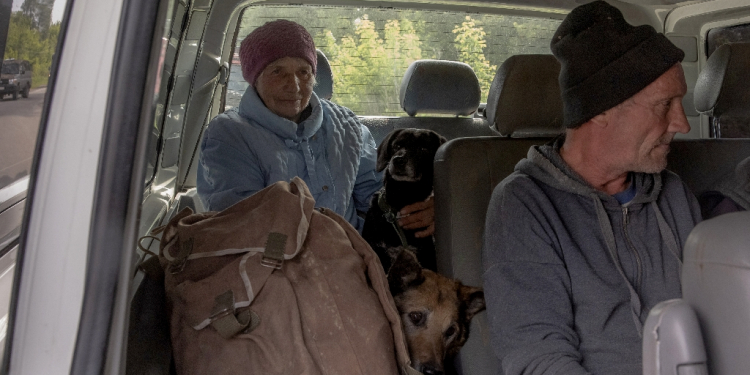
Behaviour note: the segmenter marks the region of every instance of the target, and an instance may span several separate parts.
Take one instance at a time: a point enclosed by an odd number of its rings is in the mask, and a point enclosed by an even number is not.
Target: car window
[[[313,6],[261,6],[246,7],[239,26],[226,96],[226,108],[235,107],[248,85],[243,79],[238,55],[239,45],[246,35],[267,21],[278,19],[288,19],[303,25],[313,36],[317,48],[325,54],[330,62],[334,80],[333,101],[350,108],[360,116],[407,116],[399,104],[399,91],[402,77],[411,62],[421,59],[432,59],[461,61],[471,66],[479,79],[482,94],[481,101],[485,102],[497,68],[510,56],[518,54],[550,54],[549,42],[561,20],[503,15],[387,8]]]
[[[40,123],[54,54],[58,41],[62,18],[66,4],[66,0],[44,1],[25,1],[13,0],[10,13],[0,10],[0,58],[2,65],[0,80],[0,355],[5,348],[6,331],[10,323],[9,318],[10,295],[12,290],[21,223],[26,205],[26,198]]]
[[[19,65],[16,63],[12,61],[7,61],[2,63],[2,74],[18,74],[19,70]]]
[[[710,120],[711,125],[710,130],[712,136],[716,138],[750,138],[750,118],[742,114],[724,114],[719,118],[711,117]],[[715,50],[724,44],[741,42],[746,43],[750,42],[750,24],[746,24],[727,27],[715,28],[708,31],[706,39],[706,58],[710,57]]]

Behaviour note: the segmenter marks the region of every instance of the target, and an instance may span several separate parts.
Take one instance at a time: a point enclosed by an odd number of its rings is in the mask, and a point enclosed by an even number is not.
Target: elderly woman
[[[243,77],[250,85],[241,100],[239,107],[225,112],[212,120],[202,139],[197,181],[198,194],[208,210],[222,210],[264,188],[278,181],[287,181],[297,175],[306,182],[319,207],[326,207],[341,215],[361,232],[364,220],[360,214],[368,211],[371,195],[382,187],[382,175],[376,172],[376,144],[370,132],[349,109],[320,98],[313,92],[317,62],[316,52],[312,36],[300,25],[283,19],[267,23],[250,33],[241,43],[240,54]],[[426,228],[420,232],[423,237],[433,233],[433,204],[430,200],[405,207],[400,222],[405,229]]]

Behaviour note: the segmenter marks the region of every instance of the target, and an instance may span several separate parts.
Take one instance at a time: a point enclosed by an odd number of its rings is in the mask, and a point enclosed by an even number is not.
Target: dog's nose
[[[407,161],[406,157],[402,156],[395,156],[392,160],[392,164],[393,162],[394,166],[401,167],[405,166],[407,162]]]
[[[443,375],[444,373],[442,370],[437,368],[432,365],[426,364],[428,365],[423,365],[421,371],[423,375]]]

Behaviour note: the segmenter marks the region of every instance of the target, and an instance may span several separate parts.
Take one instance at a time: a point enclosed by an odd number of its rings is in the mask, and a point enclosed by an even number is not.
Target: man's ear
[[[411,287],[418,286],[424,282],[424,277],[422,274],[422,268],[413,252],[409,248],[400,246],[388,249],[388,253],[391,258],[391,265],[388,271],[387,276],[390,290],[392,295],[396,295],[401,293]]]
[[[601,127],[605,127],[608,125],[609,121],[609,117],[611,114],[612,109],[610,109],[590,119],[589,122],[590,122],[597,126]]]
[[[459,291],[459,299],[462,304],[462,308],[465,308],[465,313],[466,321],[469,322],[473,317],[475,315],[485,309],[485,303],[483,289],[481,288],[461,285]]]
[[[391,146],[392,141],[396,139],[403,129],[398,129],[391,132],[385,137],[377,148],[377,158],[376,171],[380,172],[384,170],[388,165],[393,155],[393,149]]]

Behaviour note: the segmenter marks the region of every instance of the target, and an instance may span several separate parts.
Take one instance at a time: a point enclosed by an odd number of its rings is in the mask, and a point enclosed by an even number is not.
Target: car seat
[[[326,56],[321,50],[317,49],[317,59],[316,80],[316,84],[313,90],[319,98],[330,100],[333,94],[333,79],[331,66]]]
[[[499,182],[513,172],[516,163],[527,155],[530,146],[546,143],[562,131],[562,106],[559,99],[554,100],[559,69],[559,65],[554,57],[545,55],[523,55],[511,57],[499,67],[488,96],[487,116],[493,127],[506,136],[462,138],[449,141],[440,148],[435,159],[435,237],[438,266],[438,272],[446,276],[459,279],[467,285],[481,286],[483,271],[481,253],[486,212],[492,192]],[[490,335],[486,312],[482,312],[472,319],[470,337],[455,359],[456,373],[467,375],[495,375],[501,372],[499,362],[493,353],[490,344]]]
[[[695,87],[694,103],[697,111],[712,116],[712,125],[714,134],[719,139],[722,135],[722,117],[739,117],[746,120],[750,119],[750,92],[747,88],[747,84],[750,79],[750,43],[729,43],[721,46],[715,50],[708,60],[705,66],[699,75]],[[747,128],[747,121],[743,125]]]
[[[402,79],[399,94],[399,104],[410,117],[385,117],[363,118],[362,122],[368,127],[378,143],[389,133],[395,129],[408,128],[428,129],[435,131],[447,139],[470,136],[493,135],[494,133],[482,118],[466,117],[475,113],[480,105],[480,89],[479,82],[472,68],[468,65],[460,62],[440,60],[417,60],[410,64]]]
[[[561,66],[553,55],[514,55],[509,58],[499,67],[491,85],[489,95],[493,100],[488,100],[485,115],[492,129],[505,136],[519,137],[534,136],[553,136],[561,133],[563,129],[563,108],[558,79]]]
[[[399,94],[400,105],[409,116],[414,116],[419,113],[432,113],[464,116],[473,114],[478,107],[481,94],[478,80],[472,68],[467,64],[455,61],[435,60],[417,60],[410,64],[403,77]]]
[[[643,373],[648,375],[665,374],[703,374],[730,375],[747,373],[750,363],[747,349],[750,345],[750,327],[747,323],[750,312],[750,253],[747,248],[750,243],[750,212],[740,212],[720,216],[700,223],[691,233],[683,250],[682,285],[683,299],[662,302],[653,308],[646,322],[643,340]],[[695,89],[695,103],[697,110],[717,118],[724,114],[737,114],[745,116],[750,112],[750,94],[746,87],[750,72],[750,44],[739,43],[720,46],[712,55],[698,78]],[[750,143],[743,142],[745,153],[750,155]],[[727,160],[712,158],[714,163]]]

